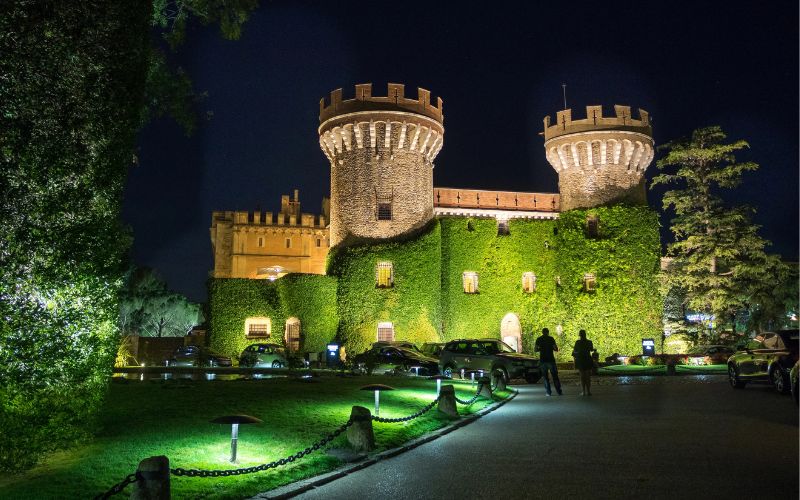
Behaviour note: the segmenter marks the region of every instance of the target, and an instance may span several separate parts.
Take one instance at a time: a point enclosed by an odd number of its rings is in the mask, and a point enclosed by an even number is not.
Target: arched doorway
[[[517,352],[521,352],[522,345],[521,338],[521,327],[519,318],[516,314],[509,312],[503,318],[501,322],[501,339]]]
[[[289,351],[293,352],[297,352],[300,350],[301,332],[301,324],[298,318],[293,317],[288,319],[287,319],[285,327],[285,342]]]

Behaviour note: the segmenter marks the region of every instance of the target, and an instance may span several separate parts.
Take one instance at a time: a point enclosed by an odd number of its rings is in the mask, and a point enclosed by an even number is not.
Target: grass
[[[648,366],[636,365],[613,365],[599,368],[599,374],[604,375],[667,375],[667,367],[664,365]],[[689,373],[703,374],[726,373],[726,365],[723,364],[719,365],[676,365],[676,373],[691,374]]]
[[[262,418],[263,424],[240,426],[238,467],[248,467],[282,458],[304,449],[347,421],[353,404],[373,409],[374,393],[358,389],[368,383],[385,383],[397,390],[381,394],[381,416],[394,418],[412,414],[435,398],[435,383],[422,378],[372,377],[336,377],[328,376],[305,382],[289,379],[195,382],[181,380],[116,383],[112,384],[93,442],[53,454],[32,470],[18,475],[0,475],[0,498],[87,498],[103,492],[135,470],[140,460],[155,455],[167,455],[171,468],[233,469],[229,463],[230,426],[210,424],[209,420],[219,416],[242,413]],[[341,464],[340,460],[320,450],[291,464],[269,471],[233,477],[193,478],[171,476],[172,498],[200,498],[217,499],[242,498],[331,470]],[[435,409],[407,423],[389,424],[373,423],[377,450],[395,447],[409,440],[446,425],[450,420]],[[469,399],[476,390],[468,383],[454,382],[457,397]],[[477,411],[489,404],[488,400],[480,399],[467,409],[459,404],[459,411],[466,414]],[[327,448],[347,448],[347,442],[343,434],[332,442]],[[130,495],[131,485],[124,492]]]

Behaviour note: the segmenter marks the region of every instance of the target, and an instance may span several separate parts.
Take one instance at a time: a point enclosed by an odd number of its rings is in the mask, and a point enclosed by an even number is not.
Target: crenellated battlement
[[[614,105],[615,117],[607,117],[603,116],[602,106],[598,105],[586,106],[586,118],[580,119],[572,119],[572,109],[567,109],[557,112],[555,124],[551,124],[551,115],[544,116],[544,134],[545,141],[564,135],[592,131],[614,130],[635,132],[652,137],[652,130],[648,112],[642,109],[638,109],[639,119],[633,119],[630,106]]]
[[[320,124],[337,116],[350,113],[366,111],[404,111],[424,115],[443,125],[443,102],[441,98],[437,98],[436,105],[431,104],[431,92],[422,88],[417,88],[417,99],[406,98],[404,94],[404,84],[389,83],[386,97],[372,96],[372,83],[355,84],[355,98],[344,100],[341,88],[332,91],[327,102],[325,98],[320,99],[319,118]]]

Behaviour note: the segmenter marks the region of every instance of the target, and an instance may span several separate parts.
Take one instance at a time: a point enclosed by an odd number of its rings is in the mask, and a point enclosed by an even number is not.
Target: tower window
[[[586,219],[586,233],[587,237],[592,238],[597,238],[599,234],[599,221],[597,215],[588,215]]]
[[[291,238],[286,238],[285,241],[285,246],[287,249],[291,248]]]
[[[462,280],[464,292],[470,294],[478,293],[478,273],[470,271],[467,271],[462,274]]]
[[[391,262],[379,262],[376,266],[376,286],[380,288],[388,288],[393,286],[393,266]]]
[[[395,340],[395,335],[393,326],[393,322],[379,322],[377,329],[377,341],[382,342],[391,342]]]
[[[250,318],[247,318],[245,322],[245,336],[248,338],[266,338],[270,336],[271,332],[271,320],[267,317],[254,317]]]
[[[509,225],[507,220],[498,220],[498,236],[508,235],[510,234],[509,229]]]
[[[316,240],[316,247],[321,247],[321,240],[322,239],[318,238]]]
[[[378,203],[377,212],[377,220],[392,220],[392,203]]]
[[[524,293],[533,293],[536,289],[536,279],[537,281],[536,275],[532,272],[525,272],[522,276],[522,288]]]
[[[258,240],[258,247],[264,247],[264,239],[263,237],[259,237]]]
[[[588,273],[585,274],[583,279],[584,283],[584,291],[589,292],[594,292],[596,289],[596,278],[594,274]]]

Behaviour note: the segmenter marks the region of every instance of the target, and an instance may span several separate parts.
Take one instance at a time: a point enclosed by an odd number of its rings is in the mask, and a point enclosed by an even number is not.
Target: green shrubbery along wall
[[[244,328],[247,317],[268,317],[271,321],[271,335],[267,341],[284,345],[284,328],[287,318],[296,317],[301,321],[301,350],[316,352],[324,350],[325,343],[335,337],[338,324],[336,305],[336,278],[327,276],[290,274],[277,281],[242,279],[210,279],[209,284],[210,312],[210,329],[209,346],[215,351],[237,357],[247,345],[264,340],[246,339]]]
[[[502,319],[510,312],[520,319],[524,351],[531,352],[534,340],[544,326],[550,329],[561,347],[560,360],[568,360],[579,329],[584,328],[602,355],[639,353],[642,338],[660,339],[663,301],[657,284],[660,250],[657,214],[646,207],[615,206],[565,212],[556,220],[517,219],[509,221],[509,234],[499,236],[496,219],[445,217],[433,221],[414,238],[334,248],[329,256],[328,276],[289,275],[273,283],[264,280],[220,279],[211,280],[211,347],[227,354],[238,354],[249,342],[244,335],[245,318],[262,315],[272,318],[272,339],[282,344],[285,319],[294,316],[300,318],[303,335],[302,351],[320,352],[328,341],[339,340],[351,355],[364,351],[376,340],[378,322],[393,322],[396,339],[420,343],[460,338],[499,337]],[[377,288],[376,267],[379,262],[390,262],[393,267],[393,287]],[[478,294],[464,294],[462,279],[464,271],[478,272]],[[521,280],[526,271],[536,274],[536,291],[524,293]],[[598,218],[598,235],[587,234],[587,216]],[[584,274],[595,274],[595,291],[584,290]]]
[[[338,276],[338,310],[340,319],[339,338],[350,354],[362,353],[377,339],[377,322],[392,322],[397,340],[409,340],[418,344],[439,340],[441,329],[440,283],[441,267],[441,233],[438,221],[433,221],[416,237],[410,240],[357,245],[333,250],[329,259],[328,274]],[[379,262],[392,262],[394,280],[392,288],[378,288],[376,284],[376,267]]]
[[[661,339],[663,300],[659,292],[657,276],[660,260],[659,224],[657,214],[647,207],[619,206],[574,210],[561,214],[558,223],[558,240],[557,267],[561,276],[560,297],[565,306],[564,331],[571,346],[579,329],[584,328],[603,357],[616,352],[624,354],[641,353],[641,338]],[[586,237],[586,216],[596,216],[600,225],[597,237]],[[596,278],[596,291],[587,293],[584,289],[583,278],[585,273],[593,273]]]
[[[443,339],[486,337],[499,338],[501,321],[508,312],[519,316],[523,334],[523,345],[528,352],[532,348],[530,332],[548,326],[552,331],[563,317],[563,307],[557,297],[555,260],[557,252],[554,233],[556,220],[510,220],[508,235],[498,235],[498,223],[493,219],[469,219],[452,217],[441,219],[442,233],[442,273]],[[478,294],[464,294],[462,276],[465,271],[478,272]],[[535,293],[524,293],[522,287],[522,274],[532,271],[537,277]]]

